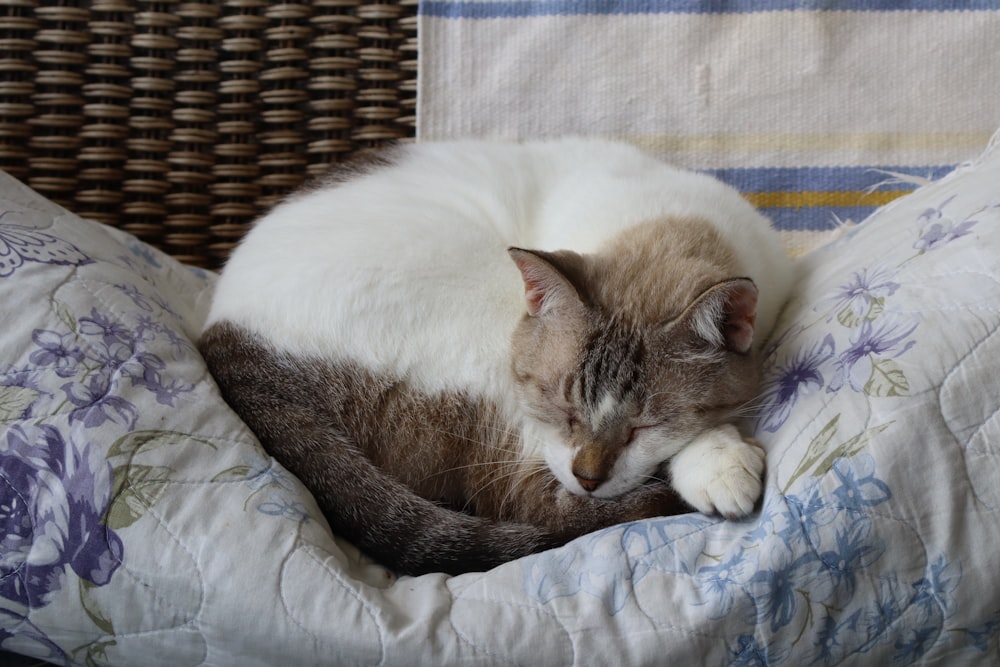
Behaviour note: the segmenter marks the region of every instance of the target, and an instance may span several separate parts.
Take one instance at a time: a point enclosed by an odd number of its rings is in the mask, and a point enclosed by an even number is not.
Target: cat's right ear
[[[512,247],[507,250],[520,272],[524,283],[526,306],[530,316],[539,317],[581,304],[580,297],[576,289],[560,270],[552,262],[553,254],[535,251]]]

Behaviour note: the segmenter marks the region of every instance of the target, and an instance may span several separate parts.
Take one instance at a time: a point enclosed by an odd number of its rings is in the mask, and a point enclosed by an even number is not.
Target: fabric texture
[[[308,491],[270,458],[221,398],[194,346],[214,276],[181,265],[122,233],[76,218],[8,177],[0,177],[0,296],[6,323],[0,331],[0,647],[63,664],[149,665],[682,664],[995,664],[1000,653],[1000,486],[1000,396],[995,392],[1000,340],[1000,147],[978,161],[880,210],[841,239],[805,257],[803,279],[768,348],[765,389],[754,423],[769,460],[761,511],[738,523],[692,514],[620,525],[484,573],[398,579],[331,534]]]
[[[630,141],[682,167],[708,171],[738,188],[785,231],[788,248],[796,255],[828,239],[843,222],[859,222],[879,206],[975,156],[1000,124],[1000,109],[992,92],[1000,75],[1000,57],[995,37],[1000,29],[1000,7],[985,1],[934,0],[797,2],[790,0],[693,1],[689,0],[421,0],[419,18],[420,61],[417,130],[419,139],[483,137],[522,139],[578,134],[606,136]]]

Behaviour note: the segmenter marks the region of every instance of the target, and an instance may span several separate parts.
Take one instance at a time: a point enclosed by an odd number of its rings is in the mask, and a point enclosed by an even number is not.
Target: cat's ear
[[[567,253],[548,253],[511,247],[507,250],[520,272],[524,283],[526,306],[529,314],[535,318],[581,304],[580,297],[575,287],[557,266],[558,260]]]
[[[733,278],[714,285],[705,290],[688,308],[682,316],[694,334],[714,347],[730,350],[741,354],[749,351],[753,341],[758,291],[753,281],[747,278]]]

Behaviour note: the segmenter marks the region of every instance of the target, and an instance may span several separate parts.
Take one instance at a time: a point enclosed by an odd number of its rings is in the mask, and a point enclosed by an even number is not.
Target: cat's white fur
[[[377,179],[355,179],[334,187],[318,187],[282,203],[257,224],[232,255],[218,285],[207,324],[228,319],[264,336],[276,347],[297,355],[353,361],[373,370],[405,378],[414,387],[431,393],[460,391],[501,404],[514,423],[521,423],[510,370],[511,334],[525,311],[523,279],[506,251],[511,246],[541,250],[595,251],[615,233],[641,222],[674,217],[706,219],[715,225],[737,254],[742,276],[751,278],[759,289],[755,345],[769,332],[792,282],[792,267],[769,223],[734,190],[710,177],[673,168],[627,145],[597,140],[567,139],[519,144],[489,143],[428,143],[401,147],[392,168],[381,171]],[[760,457],[736,435],[725,431],[694,440],[673,463],[698,462],[673,477],[687,479],[698,491],[679,490],[684,498],[703,511],[741,509],[759,495]],[[556,452],[542,430],[525,423],[525,453],[544,455],[569,490],[582,493],[566,463],[571,457]],[[758,488],[713,497],[703,492],[722,477],[721,487],[745,488],[748,466]]]

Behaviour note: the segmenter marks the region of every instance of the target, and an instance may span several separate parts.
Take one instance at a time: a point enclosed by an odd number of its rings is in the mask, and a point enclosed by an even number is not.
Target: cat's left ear
[[[749,351],[753,341],[758,291],[753,281],[748,278],[732,278],[709,287],[691,304],[682,316],[689,324],[693,333],[713,346],[743,354]]]
[[[529,315],[536,317],[555,312],[567,312],[567,309],[580,304],[580,295],[565,274],[560,265],[576,255],[565,250],[555,253],[527,250],[512,247],[507,251],[521,273],[524,284],[526,305]]]

